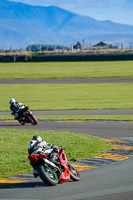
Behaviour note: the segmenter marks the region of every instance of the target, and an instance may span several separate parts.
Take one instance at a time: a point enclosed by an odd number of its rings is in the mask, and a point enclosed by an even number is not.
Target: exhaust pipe
[[[60,167],[58,167],[52,162],[44,158],[43,157],[44,164],[47,164],[52,167],[56,169],[61,173],[61,170],[58,168]]]

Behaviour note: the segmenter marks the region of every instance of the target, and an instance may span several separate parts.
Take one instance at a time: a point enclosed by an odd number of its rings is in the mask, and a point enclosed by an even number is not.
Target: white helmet
[[[42,142],[42,140],[41,136],[33,136],[32,140],[36,140],[38,142]]]
[[[9,103],[11,104],[17,101],[13,98],[11,99],[10,99]]]

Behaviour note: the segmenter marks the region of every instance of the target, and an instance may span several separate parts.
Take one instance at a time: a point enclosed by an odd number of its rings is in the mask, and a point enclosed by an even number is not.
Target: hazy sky
[[[84,15],[95,18],[95,19],[100,20],[111,20],[111,21],[120,23],[125,24],[133,25],[133,0],[12,0],[12,1],[25,3],[26,4],[42,6],[51,6],[49,5],[57,6],[64,9],[83,15]]]

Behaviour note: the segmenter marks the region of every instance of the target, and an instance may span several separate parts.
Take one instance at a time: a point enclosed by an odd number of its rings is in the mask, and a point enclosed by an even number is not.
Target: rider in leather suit
[[[25,106],[21,103],[15,102],[17,101],[13,98],[11,99],[10,99],[9,103],[10,105],[11,115],[14,115],[15,119],[18,119],[20,114],[22,110],[22,107]],[[28,106],[26,106],[26,109],[28,109]]]
[[[50,158],[52,162],[56,162],[57,164],[54,152],[57,152],[55,151],[59,148],[57,146],[48,144],[46,141],[42,140],[43,139],[39,136],[33,136],[32,140],[30,141],[28,151],[29,155],[34,154],[44,154]],[[36,169],[34,168],[33,174],[35,178],[38,176]],[[44,151],[43,149],[45,148],[48,149]]]

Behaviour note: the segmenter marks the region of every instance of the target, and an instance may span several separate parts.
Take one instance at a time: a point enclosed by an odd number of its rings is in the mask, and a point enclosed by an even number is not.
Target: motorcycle
[[[36,170],[38,175],[44,183],[45,183],[50,186],[54,186],[59,183],[67,181],[71,179],[74,181],[78,181],[80,180],[80,176],[79,173],[75,167],[70,164],[67,160],[63,147],[59,146],[56,153],[54,153],[54,157],[56,157],[56,161],[54,158],[54,161],[50,160],[50,158],[44,154],[32,154],[28,156],[30,163],[35,170]]]
[[[22,106],[19,112],[19,116],[18,121],[21,125],[25,125],[25,123],[31,123],[33,125],[37,125],[37,119],[36,118],[29,109],[28,106]]]

